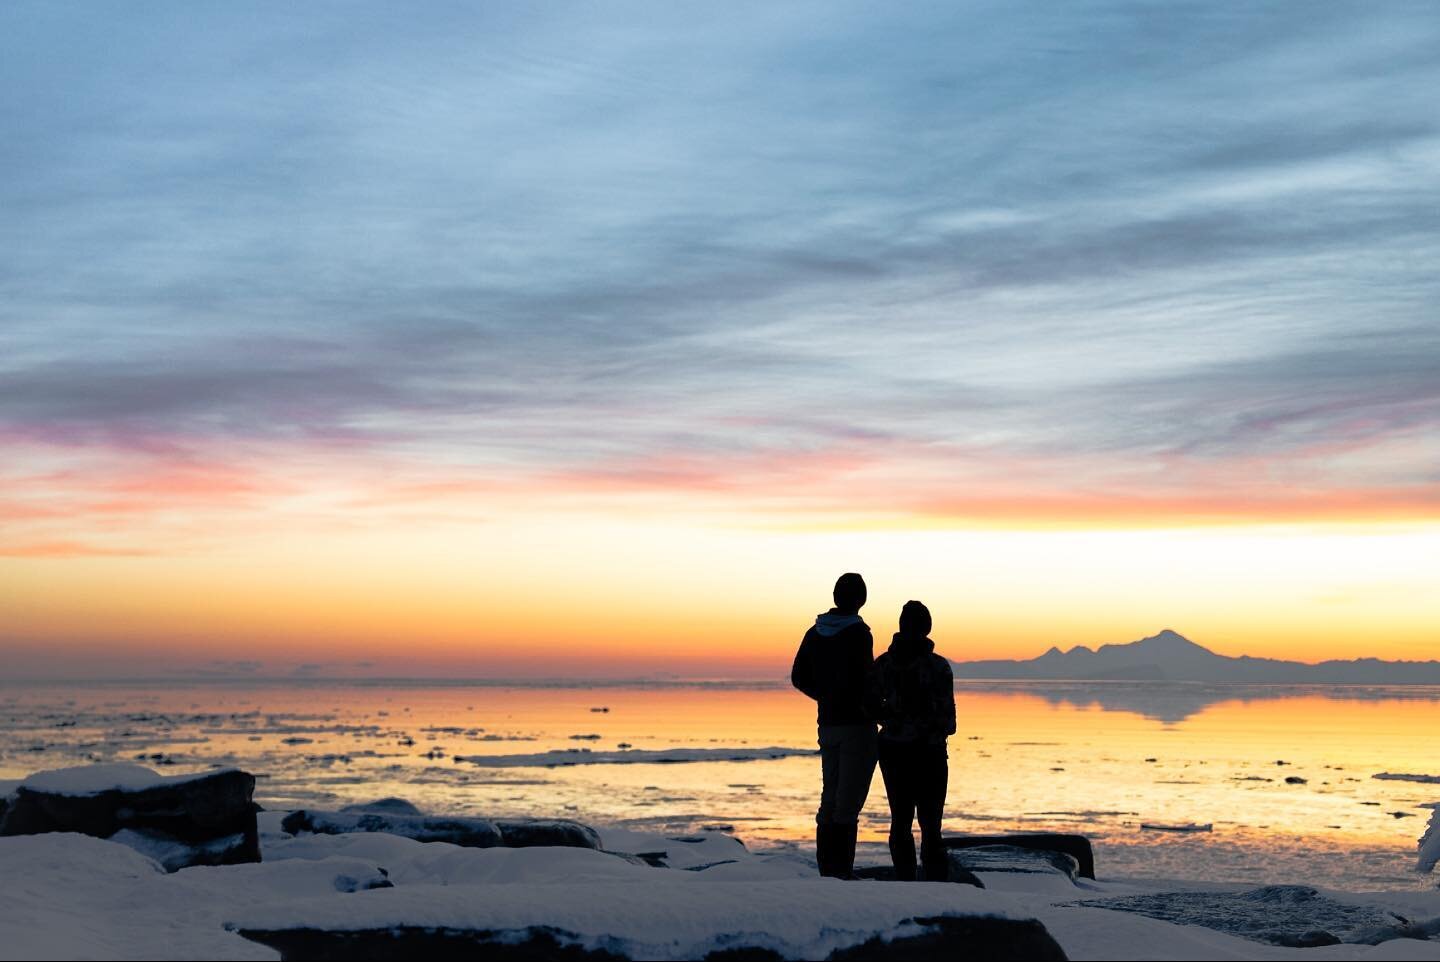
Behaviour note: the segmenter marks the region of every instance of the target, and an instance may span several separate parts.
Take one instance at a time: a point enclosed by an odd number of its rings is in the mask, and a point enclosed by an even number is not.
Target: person
[[[793,663],[791,678],[793,686],[817,702],[817,723],[822,775],[822,792],[816,819],[816,860],[821,876],[852,879],[859,817],[870,788],[876,762],[876,727],[863,708],[868,673],[873,660],[873,640],[870,630],[858,613],[868,597],[865,582],[858,573],[845,573],[836,581],[833,591],[834,607],[818,616],[801,641]]]
[[[916,880],[916,855],[911,825],[918,815],[921,833],[921,860],[926,881],[945,881],[949,869],[940,828],[948,782],[947,737],[956,731],[952,668],[945,658],[935,653],[929,634],[932,626],[930,611],[919,601],[906,602],[899,617],[899,629],[888,649],[876,659],[867,684],[867,706],[882,725],[878,737],[878,758],[892,816],[888,841],[897,880]]]

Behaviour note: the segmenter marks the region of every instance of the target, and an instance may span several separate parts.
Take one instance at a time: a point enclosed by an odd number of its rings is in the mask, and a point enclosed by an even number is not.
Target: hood
[[[831,608],[831,610],[817,615],[814,628],[817,634],[823,637],[830,637],[855,624],[863,624],[863,620],[856,614],[842,614]]]
[[[889,648],[890,653],[901,661],[910,661],[922,655],[932,653],[934,649],[934,644],[932,640],[925,636],[896,633]]]

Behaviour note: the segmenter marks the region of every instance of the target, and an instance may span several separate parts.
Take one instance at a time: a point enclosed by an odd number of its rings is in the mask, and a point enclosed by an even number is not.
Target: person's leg
[[[873,725],[847,726],[841,745],[835,790],[834,822],[836,828],[834,875],[842,878],[851,877],[858,830],[858,819],[868,794],[876,763],[876,734]]]
[[[879,751],[879,761],[891,815],[888,843],[896,880],[909,881],[916,879],[916,864],[914,843],[911,826],[914,809],[914,798],[903,753],[896,745],[881,741]]]
[[[836,789],[839,781],[840,751],[834,732],[821,728],[819,736],[822,782],[820,803],[816,816],[816,861],[820,876],[833,876],[834,848],[834,822],[836,799]]]
[[[926,881],[945,881],[948,877],[948,857],[944,847],[941,824],[948,785],[948,761],[945,746],[926,746],[926,752],[917,762],[917,811],[921,832],[921,856]]]

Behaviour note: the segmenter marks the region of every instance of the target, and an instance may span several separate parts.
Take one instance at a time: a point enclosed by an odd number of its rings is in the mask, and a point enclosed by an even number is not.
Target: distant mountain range
[[[1219,683],[1282,684],[1409,684],[1440,685],[1440,661],[1387,661],[1371,658],[1310,663],[1246,656],[1232,657],[1217,654],[1167,628],[1157,634],[1128,644],[1108,644],[1095,649],[1080,645],[1063,652],[1054,646],[1041,656],[1027,660],[989,660],[952,663],[955,677],[972,679],[1186,681]]]

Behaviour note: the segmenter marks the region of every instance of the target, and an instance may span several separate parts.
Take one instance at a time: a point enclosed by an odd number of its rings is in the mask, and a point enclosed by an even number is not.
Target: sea
[[[564,817],[661,833],[727,830],[755,849],[810,849],[819,787],[813,704],[783,683],[527,684],[491,682],[311,681],[171,682],[77,685],[0,685],[0,780],[90,762],[132,761],[171,775],[234,765],[257,775],[256,800],[267,809],[326,808],[394,796],[437,814]],[[1301,884],[1352,890],[1413,889],[1437,884],[1413,871],[1417,840],[1440,797],[1440,688],[1416,686],[1251,686],[1140,682],[956,682],[958,732],[950,740],[945,830],[956,833],[1060,831],[1091,837],[1101,877]],[[888,814],[883,783],[877,771],[861,823],[861,860],[884,861]]]

